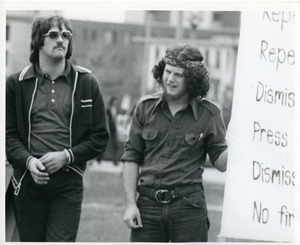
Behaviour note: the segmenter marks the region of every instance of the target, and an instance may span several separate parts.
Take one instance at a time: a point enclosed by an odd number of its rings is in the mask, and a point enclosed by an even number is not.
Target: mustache
[[[172,85],[170,84],[174,85],[176,83],[173,81],[167,81],[166,84],[168,85]]]
[[[63,48],[64,49],[66,48],[62,45],[64,44],[59,44],[61,43],[57,44],[58,45],[54,46],[54,49],[59,48]]]

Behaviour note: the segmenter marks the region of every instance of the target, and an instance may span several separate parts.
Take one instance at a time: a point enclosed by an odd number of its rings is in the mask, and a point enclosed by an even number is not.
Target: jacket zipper
[[[29,125],[28,136],[28,148],[30,152],[30,144],[31,128],[31,113],[33,105],[34,99],[36,93],[38,81],[38,78],[36,78],[36,80],[34,90],[32,96],[31,102],[28,114],[28,121]]]
[[[78,72],[77,70],[75,74],[75,78],[74,87],[72,93],[72,106],[70,119],[70,123],[69,127],[70,137],[69,141],[70,143],[69,147],[71,148],[72,146],[72,126],[74,111],[74,101],[75,93],[77,86],[78,76]],[[74,165],[75,166],[67,166],[67,169],[71,169],[83,177],[83,171]],[[74,159],[74,156],[71,150],[70,152],[72,155],[72,159]]]
[[[77,85],[78,75],[78,71],[76,71],[75,78],[74,87],[72,93],[72,102],[71,100],[72,106],[70,118],[69,133],[69,146],[71,149],[72,145],[72,123],[74,111],[74,98]]]
[[[30,152],[30,144],[31,126],[31,119],[30,117],[33,105],[34,98],[36,93],[38,81],[38,78],[36,78],[34,90],[32,96],[29,110],[28,115],[29,130],[28,131],[28,149]],[[12,181],[15,191],[14,190],[14,195],[18,196],[21,187],[22,181],[26,174],[28,170],[29,169],[26,169],[20,179],[18,183],[13,175],[13,177]]]
[[[78,77],[78,70],[75,75],[75,79],[74,86],[72,93],[72,102],[71,100],[72,106],[70,119],[69,132],[70,136],[69,137],[69,146],[71,149],[72,143],[72,123],[74,111],[74,98],[77,85]],[[28,148],[30,152],[30,145],[31,125],[31,119],[30,117],[33,105],[34,97],[36,93],[38,81],[38,78],[36,78],[34,90],[32,96],[31,102],[28,114],[29,129],[28,132]],[[17,196],[19,193],[21,187],[22,181],[26,174],[28,170],[28,169],[25,170],[18,183],[16,180],[13,175],[13,177],[12,182],[15,190],[14,194]],[[74,167],[69,167],[68,165],[68,167],[82,176],[83,176],[83,172],[79,169]]]

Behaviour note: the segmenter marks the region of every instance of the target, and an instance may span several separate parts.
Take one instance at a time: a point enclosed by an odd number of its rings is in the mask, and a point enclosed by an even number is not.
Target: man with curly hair
[[[69,60],[72,54],[73,30],[70,21],[61,16],[37,17],[32,24],[30,66],[8,77],[6,85],[6,147],[7,159],[14,169],[11,183],[14,189],[14,207],[17,227],[19,232],[21,242],[75,242],[80,221],[81,209],[83,197],[83,176],[86,166],[86,162],[105,151],[108,143],[109,135],[106,122],[106,115],[102,95],[97,80],[88,69],[71,64]]]
[[[163,91],[140,98],[134,113],[128,140],[126,141],[124,154],[121,159],[124,163],[123,175],[126,200],[126,209],[124,217],[124,221],[131,230],[131,242],[207,242],[209,223],[206,204],[202,182],[203,166],[208,155],[213,166],[222,172],[226,170],[227,158],[227,146],[225,138],[226,131],[220,110],[213,104],[204,98],[210,87],[209,74],[203,64],[203,56],[198,49],[189,45],[177,45],[167,49],[165,57],[153,69],[153,75]],[[136,201],[137,191],[139,195]]]

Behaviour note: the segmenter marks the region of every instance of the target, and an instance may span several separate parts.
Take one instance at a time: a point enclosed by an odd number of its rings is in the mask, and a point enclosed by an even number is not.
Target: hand
[[[127,206],[124,217],[124,221],[128,227],[129,228],[137,229],[142,227],[142,222],[139,210],[136,205],[137,204],[132,204],[128,206]]]
[[[45,167],[41,162],[41,161],[36,158],[31,158],[28,164],[28,168],[31,173],[33,179],[36,183],[41,185],[46,184],[47,184],[50,179],[49,176],[49,174],[45,172],[46,168]]]
[[[47,153],[39,159],[46,168],[46,172],[50,174],[54,173],[61,169],[67,162],[66,156],[63,150],[58,152],[51,152]]]

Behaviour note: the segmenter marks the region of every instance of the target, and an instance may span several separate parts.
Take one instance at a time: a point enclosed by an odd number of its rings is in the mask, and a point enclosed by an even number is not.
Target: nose
[[[59,42],[63,42],[64,40],[61,33],[59,33],[57,40]]]
[[[174,74],[172,73],[170,73],[167,80],[169,82],[174,82],[175,81]]]

